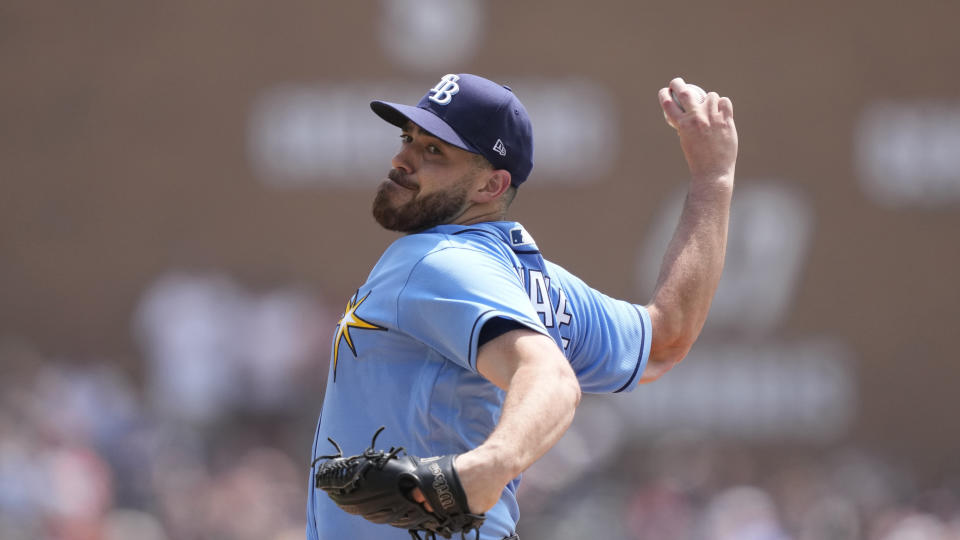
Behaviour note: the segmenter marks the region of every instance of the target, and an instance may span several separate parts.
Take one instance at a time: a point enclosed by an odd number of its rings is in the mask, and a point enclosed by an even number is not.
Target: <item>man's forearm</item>
[[[487,440],[478,450],[497,462],[505,483],[518,475],[539,458],[560,439],[571,423],[580,397],[579,388],[574,377],[567,376],[556,367],[539,363],[518,368],[511,380],[497,427]]]
[[[704,324],[722,273],[725,255],[731,198],[733,189],[732,172],[728,177],[692,183],[686,198],[680,220],[664,258],[652,301],[654,309],[669,311],[671,316],[659,317],[660,325],[655,330],[663,337],[671,337],[672,341],[663,340],[662,347],[684,349],[693,344],[689,337],[698,335]]]
[[[506,334],[485,346],[484,355],[501,354],[513,355],[516,359],[508,369],[484,373],[494,382],[507,390],[499,421],[494,431],[481,446],[458,457],[456,465],[462,481],[468,492],[468,499],[471,509],[479,512],[486,511],[496,503],[504,486],[538,459],[560,439],[571,423],[580,398],[579,385],[569,364],[551,339],[531,331],[520,331]]]

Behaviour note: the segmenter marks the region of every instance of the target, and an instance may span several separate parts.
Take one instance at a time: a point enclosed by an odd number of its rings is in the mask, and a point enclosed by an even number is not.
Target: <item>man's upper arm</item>
[[[568,361],[557,345],[550,337],[528,328],[519,328],[504,333],[489,341],[479,348],[477,355],[477,368],[480,374],[505,391],[513,375],[522,365],[537,365],[547,369],[558,368],[565,371],[571,371]]]

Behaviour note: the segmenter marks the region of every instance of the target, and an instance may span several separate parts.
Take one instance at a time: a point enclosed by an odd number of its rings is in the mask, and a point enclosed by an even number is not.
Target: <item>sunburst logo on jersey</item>
[[[386,330],[388,328],[381,327],[367,321],[360,317],[357,311],[372,291],[370,291],[362,298],[358,300],[359,290],[358,290],[349,301],[343,315],[338,323],[334,343],[334,381],[336,381],[336,373],[339,357],[339,348],[341,341],[345,341],[356,359],[357,351],[350,332],[351,329]]]

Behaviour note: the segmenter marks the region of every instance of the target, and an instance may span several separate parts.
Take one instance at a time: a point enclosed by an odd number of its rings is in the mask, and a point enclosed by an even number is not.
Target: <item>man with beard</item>
[[[505,220],[509,205],[534,166],[532,129],[525,108],[509,88],[470,74],[447,75],[414,106],[377,101],[370,104],[375,114],[401,129],[399,149],[373,203],[373,216],[383,227],[406,234],[388,248],[361,287],[351,297],[335,332],[327,389],[313,447],[313,458],[330,453],[325,439],[336,440],[346,456],[363,452],[380,426],[387,426],[381,438],[415,456],[448,458],[471,513],[486,516],[478,535],[485,540],[515,538],[519,514],[515,496],[520,474],[560,439],[572,420],[581,392],[622,392],[659,377],[684,357],[702,328],[721,273],[738,143],[731,101],[712,92],[704,96],[677,77],[658,93],[667,122],[676,127],[692,175],[682,217],[667,251],[653,299],[645,306],[606,297],[541,255],[533,239],[519,223]],[[307,538],[373,540],[408,538],[407,533],[342,511],[310,482]],[[431,499],[415,488],[409,495],[432,512]]]

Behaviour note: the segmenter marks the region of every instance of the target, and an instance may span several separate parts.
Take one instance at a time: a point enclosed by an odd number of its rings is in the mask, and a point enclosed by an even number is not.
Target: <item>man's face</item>
[[[445,143],[411,122],[402,129],[400,151],[391,159],[393,168],[379,187],[373,206],[373,214],[378,223],[386,229],[407,233],[413,233],[443,224],[454,223],[470,206],[469,194],[483,170],[474,154]]]

